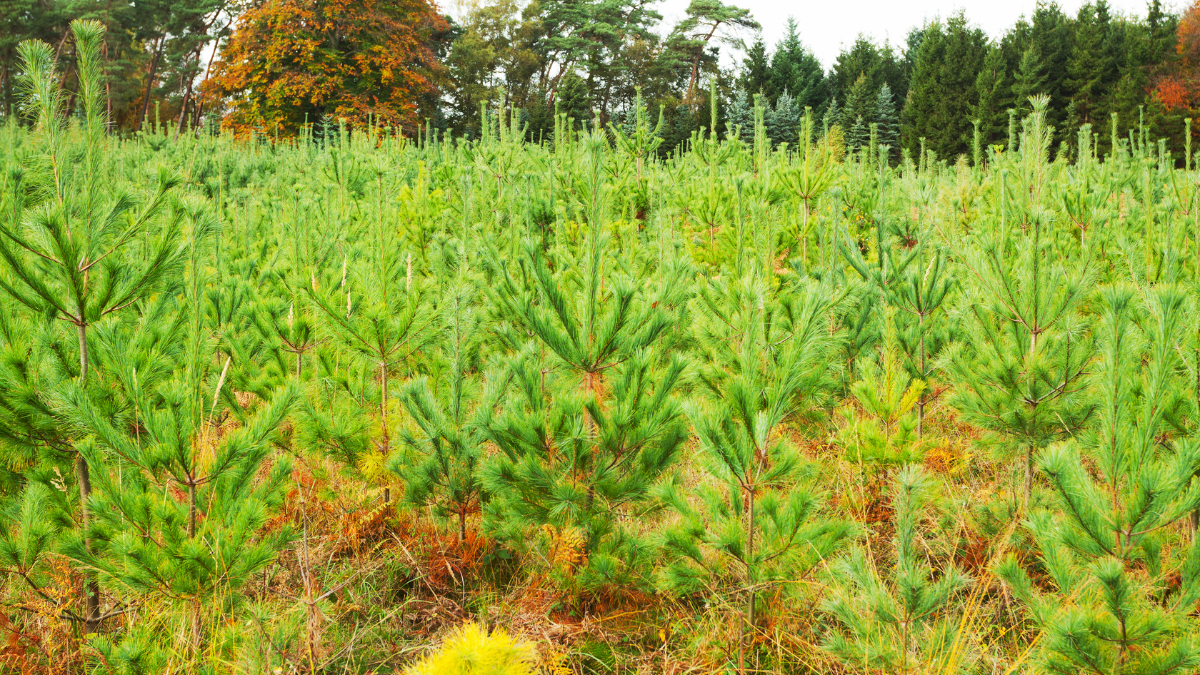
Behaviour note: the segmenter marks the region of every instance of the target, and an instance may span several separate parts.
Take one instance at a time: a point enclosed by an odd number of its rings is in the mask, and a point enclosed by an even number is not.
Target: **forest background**
[[[114,129],[128,134],[155,120],[178,129],[221,124],[238,131],[292,136],[307,125],[372,123],[415,132],[420,126],[471,139],[479,136],[483,103],[516,112],[530,140],[550,139],[556,109],[584,124],[628,123],[639,90],[653,118],[662,117],[660,156],[666,157],[708,121],[708,81],[714,81],[720,97],[719,131],[751,128],[755,96],[765,97],[767,131],[775,143],[795,138],[804,109],[811,108],[820,122],[840,126],[851,149],[866,142],[871,123],[878,124],[879,143],[916,153],[922,141],[942,158],[969,152],[977,119],[984,147],[1007,139],[1011,121],[1028,115],[1030,94],[1049,94],[1048,120],[1068,145],[1082,123],[1099,130],[1099,152],[1140,123],[1178,147],[1186,119],[1200,103],[1200,43],[1194,11],[1175,14],[1158,0],[1149,1],[1144,16],[1119,16],[1105,2],[1087,3],[1072,17],[1055,3],[1043,3],[994,41],[962,13],[911,28],[901,45],[862,35],[842,51],[828,72],[802,42],[798,25],[791,21],[778,44],[767,45],[750,10],[716,0],[696,0],[668,31],[653,3],[640,0],[480,0],[461,6],[458,21],[427,0],[116,1],[101,4],[74,0],[18,0],[0,3],[0,115],[11,116],[17,108],[18,43],[34,37],[56,46],[67,71],[61,86],[71,90],[75,59],[67,25],[72,19],[94,19],[106,26],[103,48],[106,103]]]

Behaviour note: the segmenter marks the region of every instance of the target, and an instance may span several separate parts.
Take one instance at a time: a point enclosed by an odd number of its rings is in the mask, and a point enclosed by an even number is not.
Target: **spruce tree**
[[[787,143],[794,146],[799,139],[798,135],[801,117],[801,112],[798,108],[795,100],[785,88],[779,97],[774,107],[767,112],[766,119],[767,132],[773,144]]]
[[[890,88],[886,82],[880,87],[874,108],[873,118],[878,128],[878,144],[890,146],[889,157],[893,158],[899,156],[899,121],[896,112],[894,99]]]
[[[726,113],[727,138],[732,136],[735,130],[739,130],[739,137],[744,139],[753,134],[754,114],[752,102],[745,89],[739,88],[730,103]]]
[[[989,46],[976,82],[976,90],[977,102],[971,110],[972,118],[980,120],[980,131],[982,142],[986,145],[996,144],[1002,141],[1006,132],[1007,122],[1007,112],[1012,94],[1012,84],[1007,69],[1002,50],[998,45],[993,44]]]
[[[1200,595],[1200,544],[1168,546],[1169,527],[1200,504],[1194,473],[1200,462],[1200,445],[1173,432],[1183,401],[1189,395],[1188,384],[1177,380],[1180,362],[1176,347],[1186,327],[1187,296],[1172,286],[1148,290],[1121,286],[1102,290],[1100,300],[1102,345],[1094,380],[1098,395],[1098,421],[1091,431],[1041,453],[1038,463],[1057,496],[1056,509],[1029,518],[1049,589],[1033,581],[1014,556],[1004,559],[997,571],[1043,633],[1036,653],[1046,671],[1111,675],[1193,673],[1200,664],[1200,647],[1195,643],[1193,612]]]
[[[1028,115],[1032,109],[1031,98],[1038,95],[1046,95],[1050,83],[1045,63],[1035,43],[1030,45],[1022,54],[1018,68],[1014,76],[1012,87],[1014,106],[1020,116]]]
[[[973,582],[969,576],[951,564],[934,572],[920,538],[920,523],[935,497],[933,481],[921,466],[914,465],[897,472],[892,493],[895,529],[892,545],[893,562],[885,567],[878,558],[878,548],[857,547],[832,565],[834,584],[831,594],[821,603],[821,610],[835,619],[836,625],[824,642],[824,648],[834,654],[844,667],[865,672],[911,673],[956,672],[961,671],[961,638],[955,635],[961,624],[953,617],[955,600]]]
[[[970,114],[972,105],[976,103],[975,86],[987,49],[986,35],[979,28],[969,25],[964,15],[960,14],[949,19],[944,23],[935,22],[924,29],[915,53],[908,100],[902,112],[902,137],[904,148],[916,156],[921,150],[921,138],[926,139],[927,148],[941,157],[951,158],[969,151],[973,132]]]
[[[770,99],[777,107],[785,92],[790,93],[797,109],[801,111],[806,107],[818,108],[824,105],[829,96],[826,87],[824,71],[815,56],[805,48],[800,40],[795,20],[789,17],[784,38],[777,44],[771,60],[771,75],[773,92],[777,98]]]
[[[756,94],[763,94],[773,101],[775,97],[775,82],[771,68],[765,44],[760,34],[746,52],[746,56],[742,63],[742,69],[738,82],[740,88],[743,92],[748,92],[751,98]]]
[[[842,111],[842,125],[844,129],[849,130],[853,128],[858,119],[862,117],[864,129],[876,121],[875,117],[878,99],[878,92],[872,89],[870,84],[865,75],[860,75],[849,89],[846,94]]]

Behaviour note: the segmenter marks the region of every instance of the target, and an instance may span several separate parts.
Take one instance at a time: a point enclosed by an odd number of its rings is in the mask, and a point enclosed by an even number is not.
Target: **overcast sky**
[[[770,49],[783,36],[789,15],[796,18],[801,39],[827,69],[833,64],[842,47],[851,45],[859,33],[902,46],[909,30],[935,18],[948,16],[962,9],[973,24],[979,26],[991,37],[999,37],[1023,15],[1031,16],[1037,0],[810,0],[803,2],[783,0],[724,0],[750,10],[763,27],[763,35]],[[668,31],[684,14],[690,0],[663,0],[657,8],[664,17],[663,30]],[[1145,0],[1108,0],[1114,14],[1145,16],[1147,4]],[[1074,15],[1085,0],[1062,0],[1059,4],[1069,15]],[[1180,7],[1183,0],[1164,0],[1164,6],[1170,8]],[[746,42],[751,42],[754,36],[746,34]]]

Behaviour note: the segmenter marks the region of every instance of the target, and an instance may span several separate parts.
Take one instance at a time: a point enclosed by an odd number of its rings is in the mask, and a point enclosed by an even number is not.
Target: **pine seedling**
[[[698,342],[706,352],[700,378],[708,400],[688,409],[700,444],[701,464],[712,481],[691,490],[697,499],[690,500],[679,483],[665,484],[660,497],[682,516],[680,523],[664,532],[664,546],[673,560],[661,573],[661,585],[675,592],[712,594],[732,581],[743,599],[738,667],[745,673],[751,633],[755,631],[756,601],[761,590],[802,577],[829,554],[847,534],[848,524],[820,516],[820,491],[810,485],[809,470],[789,440],[786,425],[821,404],[830,383],[827,363],[835,345],[825,326],[833,302],[825,290],[812,284],[792,295],[773,297],[761,277],[751,276],[707,288],[698,299]]]
[[[1040,564],[1054,590],[1042,590],[1012,555],[1000,563],[996,572],[1026,607],[1043,636],[1036,651],[1044,671],[1115,675],[1190,673],[1200,667],[1200,646],[1196,642],[1192,615],[1200,595],[1200,548],[1194,543],[1169,547],[1170,526],[1200,505],[1200,489],[1193,475],[1200,462],[1200,444],[1171,432],[1189,391],[1177,378],[1180,364],[1176,349],[1185,326],[1186,296],[1173,287],[1159,287],[1140,297],[1131,287],[1104,288],[1100,304],[1102,344],[1094,383],[1100,400],[1094,430],[1042,452],[1038,463],[1058,498],[1055,510],[1031,516],[1029,526],[1040,551]]]
[[[417,428],[405,431],[402,436],[406,451],[396,455],[387,467],[405,483],[405,500],[414,506],[431,509],[441,517],[453,517],[456,521],[459,544],[465,540],[467,516],[480,512],[485,495],[480,474],[484,453],[485,434],[475,418],[480,393],[478,380],[471,374],[473,354],[478,350],[480,339],[472,289],[461,279],[451,287],[444,298],[444,338],[440,355],[445,369],[437,379],[421,378],[408,383],[401,389],[400,398]]]
[[[502,317],[530,339],[509,361],[507,381],[494,391],[506,398],[486,408],[482,423],[501,453],[484,471],[484,485],[493,496],[484,524],[513,541],[527,540],[530,527],[544,527],[557,534],[573,532],[580,543],[579,559],[567,567],[583,565],[574,579],[583,586],[607,582],[619,574],[629,574],[635,558],[645,550],[620,524],[621,517],[646,505],[650,489],[673,460],[685,437],[681,411],[671,394],[683,372],[682,360],[659,357],[654,350],[672,323],[668,308],[681,302],[682,278],[667,273],[653,288],[630,274],[606,271],[620,264],[608,251],[596,220],[580,258],[558,261],[553,269],[567,269],[555,275],[539,247],[528,241],[517,265],[503,266],[493,254],[489,264],[495,283],[494,302]]]
[[[359,357],[363,366],[371,369],[378,384],[379,438],[374,442],[381,464],[391,454],[392,423],[389,418],[391,381],[396,371],[409,362],[434,337],[437,315],[426,296],[426,282],[413,272],[411,260],[389,246],[381,245],[368,254],[368,259],[348,270],[344,283],[323,292],[306,285],[305,290],[325,319],[325,328],[333,339]],[[338,436],[334,430],[317,431],[316,436]],[[314,423],[328,418],[312,417]],[[385,490],[385,499],[391,494]]]
[[[919,532],[921,517],[935,496],[932,481],[922,467],[913,464],[896,473],[893,490],[895,533],[892,544],[895,561],[890,572],[882,570],[869,549],[858,547],[832,565],[831,570],[835,583],[828,598],[822,602],[821,609],[835,619],[836,625],[823,644],[846,668],[866,673],[885,672],[898,674],[967,672],[957,657],[959,645],[955,633],[958,623],[952,618],[956,599],[971,584],[971,577],[951,565],[935,572],[922,550]]]
[[[1031,204],[1023,214],[1024,228],[1006,226],[1003,202],[999,232],[980,231],[975,245],[965,256],[965,264],[976,282],[969,293],[964,340],[942,358],[957,388],[953,400],[968,420],[996,434],[1024,451],[1025,469],[1023,504],[1028,505],[1034,479],[1033,459],[1047,444],[1077,432],[1091,416],[1092,406],[1081,394],[1095,342],[1080,306],[1091,287],[1092,272],[1089,258],[1077,258],[1070,246],[1059,241],[1039,203],[1049,143],[1049,131],[1044,128],[1045,102],[1039,97],[1022,141],[1021,167],[1029,185]]]
[[[838,434],[848,461],[861,465],[882,467],[919,461],[924,450],[918,435],[919,418],[913,414],[925,391],[925,382],[911,378],[902,366],[893,320],[894,310],[885,309],[886,314],[884,339],[878,364],[873,362],[859,369],[860,379],[851,386],[850,391],[854,402],[844,407],[842,412],[847,424]]]
[[[269,462],[273,437],[299,394],[295,386],[282,388],[253,411],[245,411],[227,387],[231,357],[220,358],[200,306],[207,280],[199,258],[199,246],[212,226],[203,204],[183,203],[191,233],[182,309],[171,302],[175,293],[163,293],[136,321],[102,327],[95,337],[105,367],[106,391],[119,401],[116,414],[96,405],[96,397],[77,387],[66,392],[67,420],[83,434],[79,450],[93,468],[95,517],[87,532],[96,542],[92,548],[70,539],[64,546],[65,554],[100,572],[110,585],[133,596],[125,605],[138,605],[148,596],[158,596],[188,607],[191,656],[198,659],[205,637],[201,619],[205,604],[220,612],[213,599],[237,590],[271,561],[290,536],[286,528],[263,532],[274,507],[281,503],[291,470],[287,461]]]
[[[179,178],[164,167],[157,172],[154,189],[146,199],[108,179],[106,123],[100,57],[104,28],[99,22],[77,20],[70,24],[78,55],[79,99],[84,113],[79,127],[83,140],[83,157],[76,157],[71,132],[65,127],[66,101],[55,72],[55,49],[40,41],[24,41],[18,49],[24,72],[22,90],[33,116],[37,140],[21,188],[28,197],[20,211],[0,222],[0,258],[7,273],[0,287],[31,320],[58,319],[74,328],[74,336],[47,329],[47,358],[68,368],[69,378],[86,389],[93,364],[89,334],[92,328],[149,296],[182,259],[178,218],[157,226],[157,219]],[[45,447],[37,437],[49,427],[60,424],[51,406],[24,396],[4,399],[17,405],[5,415],[22,429],[6,439],[18,443],[33,441],[34,448]],[[68,449],[75,456],[75,476],[80,498],[80,524],[85,532],[89,528],[91,485],[89,465],[73,437],[59,438],[48,446]],[[93,633],[101,617],[99,589],[94,580],[85,584],[85,630]],[[22,390],[36,397],[53,397],[61,392],[30,384]],[[62,354],[76,352],[77,366],[63,364]]]

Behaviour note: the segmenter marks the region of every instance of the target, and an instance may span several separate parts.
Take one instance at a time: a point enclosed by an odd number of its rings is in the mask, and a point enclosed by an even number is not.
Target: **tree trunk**
[[[91,541],[88,532],[90,521],[90,514],[88,504],[92,491],[90,479],[90,469],[85,458],[81,454],[77,454],[75,462],[75,471],[80,493],[81,523],[84,534],[84,546],[86,551],[91,552]],[[85,571],[85,633],[95,633],[99,622],[100,587],[92,571]],[[86,324],[79,323],[77,329],[80,351],[80,373],[79,380],[81,385],[86,382],[89,364],[89,358],[86,337]]]
[[[1031,445],[1026,447],[1025,460],[1025,471],[1023,501],[1024,509],[1028,511],[1031,495],[1033,479],[1033,446]]]
[[[161,57],[165,39],[165,33],[159,40],[152,60],[150,66],[145,90],[142,110],[138,120],[137,130],[142,130],[148,113],[150,98],[158,63]]]
[[[753,486],[748,489],[746,533],[747,539],[746,557],[749,588],[744,620],[742,627],[739,649],[739,672],[743,675],[748,672],[746,668],[746,657],[748,633],[753,630],[756,593],[754,589],[753,559],[754,551],[754,512],[755,502]]]

